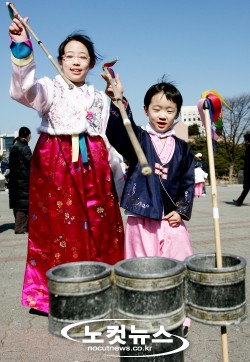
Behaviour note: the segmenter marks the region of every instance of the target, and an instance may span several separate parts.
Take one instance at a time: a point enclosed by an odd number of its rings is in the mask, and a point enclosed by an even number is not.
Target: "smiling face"
[[[152,97],[148,108],[144,107],[145,113],[149,118],[149,122],[151,126],[156,132],[163,133],[167,131],[173,125],[174,121],[178,116],[177,111],[177,105],[172,100],[168,100],[165,95],[163,91],[156,94]]]
[[[73,83],[77,86],[81,86],[85,83],[85,79],[89,71],[93,66],[90,59],[88,50],[85,45],[78,41],[72,40],[66,44],[64,50],[64,54],[59,61],[60,66],[62,66],[65,76]]]

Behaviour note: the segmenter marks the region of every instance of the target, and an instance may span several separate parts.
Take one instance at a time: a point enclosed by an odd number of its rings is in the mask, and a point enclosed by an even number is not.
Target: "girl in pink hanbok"
[[[195,153],[195,161],[194,165],[195,169],[195,197],[199,198],[201,196],[206,196],[205,187],[205,182],[208,176],[204,169],[206,165],[205,161],[202,160],[202,155],[201,153],[197,153],[196,155]]]
[[[11,37],[11,55],[13,72],[10,93],[12,98],[26,106],[36,110],[41,114],[40,136],[34,151],[31,164],[28,251],[22,297],[23,305],[48,313],[49,303],[46,274],[48,269],[62,263],[82,261],[97,261],[114,264],[123,258],[123,224],[120,212],[117,194],[110,165],[119,173],[115,177],[123,183],[124,178],[120,168],[118,154],[112,149],[105,135],[109,111],[106,95],[84,81],[89,71],[93,68],[98,58],[90,39],[79,33],[70,35],[59,47],[58,61],[66,77],[74,84],[71,90],[59,74],[52,80],[46,77],[36,80],[32,45],[25,28],[27,17],[22,26],[16,14],[8,30]]]
[[[189,220],[191,216],[194,194],[194,156],[188,144],[184,141],[176,137],[173,124],[178,117],[182,104],[182,97],[178,89],[170,83],[162,82],[149,87],[144,99],[144,109],[149,121],[145,130],[135,125],[127,100],[123,99],[129,119],[150,165],[154,172],[146,177],[141,174],[141,168],[126,132],[120,112],[113,101],[111,105],[109,119],[106,133],[110,142],[116,149],[128,161],[129,166],[121,204],[128,216],[125,234],[125,258],[158,256],[176,259],[182,261],[193,253],[189,235],[183,220]],[[123,98],[123,91],[118,74],[116,79],[117,89]],[[114,101],[114,96],[111,88],[108,83],[106,92]],[[186,335],[190,320],[186,319],[184,323]],[[103,78],[108,82],[107,76],[102,74]]]

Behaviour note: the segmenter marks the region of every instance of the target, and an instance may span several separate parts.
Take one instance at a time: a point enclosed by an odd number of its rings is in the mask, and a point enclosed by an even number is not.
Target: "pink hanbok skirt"
[[[88,156],[88,163],[83,163],[80,154],[78,162],[72,163],[72,157],[71,136],[51,136],[47,134],[41,134],[33,154],[31,167],[29,216],[29,228],[28,251],[22,297],[22,304],[45,312],[49,312],[49,299],[46,274],[47,270],[57,265],[70,262],[85,261],[99,261],[114,264],[125,257],[123,247],[124,241],[123,224],[112,175],[108,160],[108,153],[103,140],[100,136],[87,136],[86,140]]]
[[[147,218],[135,216],[128,216],[125,234],[125,258],[146,257],[164,257],[181,261],[183,261],[189,256],[193,254],[192,246],[187,229],[183,221],[181,223],[178,227],[171,227],[167,220],[158,221]],[[191,323],[190,318],[185,318],[183,325],[189,327]]]
[[[203,191],[204,182],[198,182],[200,183],[195,183],[195,197],[199,197],[198,198],[202,195]]]
[[[158,221],[147,218],[135,216],[128,216],[125,235],[125,259],[129,258],[153,256],[158,256],[170,258],[182,261],[187,257],[193,254],[191,243],[187,229],[183,221],[181,223],[178,227],[171,227],[167,220]]]

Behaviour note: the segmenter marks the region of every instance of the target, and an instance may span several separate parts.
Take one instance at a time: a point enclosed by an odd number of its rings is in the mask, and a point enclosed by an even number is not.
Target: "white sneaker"
[[[202,195],[203,196],[207,196],[204,192]]]

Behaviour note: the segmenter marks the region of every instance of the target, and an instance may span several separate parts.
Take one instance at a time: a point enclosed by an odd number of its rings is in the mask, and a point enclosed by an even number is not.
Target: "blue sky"
[[[174,81],[184,97],[184,105],[196,105],[203,91],[209,89],[214,89],[224,97],[237,96],[250,91],[250,47],[249,43],[250,27],[250,0],[212,0],[208,1],[194,0],[178,0],[174,1],[164,0],[80,0],[76,2],[67,0],[20,1],[16,0],[15,5],[22,16],[30,16],[29,25],[45,45],[52,55],[56,59],[58,46],[70,32],[82,30],[92,38],[97,51],[105,58],[90,73],[87,80],[103,91],[106,85],[100,75],[102,63],[118,57],[119,61],[114,68],[115,72],[120,74],[123,83],[125,96],[129,99],[136,122],[144,125],[146,121],[143,110],[143,100],[146,90],[165,74],[169,80]],[[4,0],[0,2],[0,42],[1,46],[0,89],[0,133],[11,133],[24,125],[32,129],[32,148],[37,139],[36,129],[41,121],[35,111],[18,104],[9,98],[9,88],[11,71],[8,29],[10,21]],[[56,70],[34,39],[35,58],[37,63],[37,77],[48,76],[53,78],[56,74]]]

